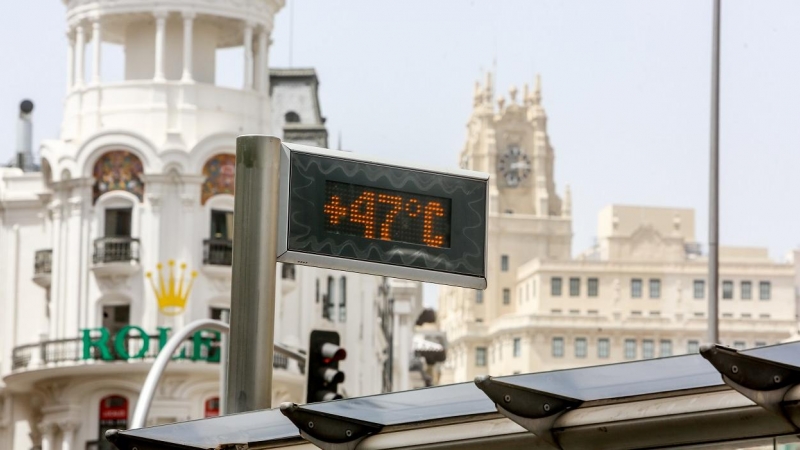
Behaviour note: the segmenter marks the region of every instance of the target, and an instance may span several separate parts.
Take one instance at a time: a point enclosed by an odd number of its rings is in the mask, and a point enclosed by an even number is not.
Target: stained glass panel
[[[206,178],[201,188],[201,204],[205,204],[208,199],[215,195],[222,194],[234,194],[235,155],[231,154],[218,154],[209,159],[203,167],[203,174]]]
[[[137,196],[140,202],[143,198],[144,184],[142,179],[143,171],[143,166],[141,161],[137,156],[130,152],[122,150],[108,152],[102,155],[95,164],[93,174],[95,181],[93,188],[93,204],[102,195],[107,192],[115,190],[123,190],[131,193]]]

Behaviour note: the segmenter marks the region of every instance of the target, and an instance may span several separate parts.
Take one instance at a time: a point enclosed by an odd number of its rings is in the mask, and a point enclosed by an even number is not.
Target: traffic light
[[[338,333],[332,331],[312,330],[310,338],[310,342],[308,355],[307,388],[306,402],[310,403],[344,398],[337,393],[337,386],[344,381],[345,373],[338,370],[339,361],[346,359],[346,350],[339,346],[340,338]]]

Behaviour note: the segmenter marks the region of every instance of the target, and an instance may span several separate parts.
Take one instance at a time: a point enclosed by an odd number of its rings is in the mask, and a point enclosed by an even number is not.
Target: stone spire
[[[494,94],[493,88],[493,84],[492,73],[489,71],[487,71],[486,76],[486,84],[484,88],[484,104],[491,105]]]
[[[529,100],[525,103],[528,107],[528,119],[536,122],[543,127],[546,126],[546,114],[541,104],[541,76],[537,74],[533,91],[530,95]]]
[[[475,85],[473,96],[473,105],[474,107],[478,107],[482,102],[482,95],[481,90],[480,81],[476,80]]]
[[[564,196],[562,204],[562,216],[567,217],[571,217],[571,190],[568,184],[567,186],[566,184]]]
[[[516,86],[512,85],[509,90],[509,96],[511,105],[512,104],[516,104],[516,98],[518,91]]]

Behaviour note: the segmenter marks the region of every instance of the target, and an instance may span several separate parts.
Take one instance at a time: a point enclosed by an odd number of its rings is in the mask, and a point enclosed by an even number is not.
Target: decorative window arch
[[[203,174],[206,178],[201,188],[201,204],[205,204],[208,199],[218,194],[234,194],[235,155],[231,154],[218,154],[208,159],[203,168]]]
[[[144,188],[143,175],[143,166],[141,160],[133,153],[123,150],[115,150],[104,153],[97,161],[94,166],[93,175],[95,182],[93,189],[93,205],[103,193],[115,190],[123,190],[131,193],[137,197],[141,203],[143,199]]]

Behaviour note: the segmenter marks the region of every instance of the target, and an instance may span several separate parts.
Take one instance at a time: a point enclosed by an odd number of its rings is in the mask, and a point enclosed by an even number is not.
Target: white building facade
[[[145,377],[160,347],[173,330],[200,318],[219,318],[230,305],[234,190],[235,137],[243,133],[273,134],[295,142],[326,147],[327,135],[317,96],[318,81],[313,69],[268,70],[268,51],[274,16],[284,5],[284,0],[206,1],[66,0],[69,45],[68,88],[60,138],[41,144],[41,172],[25,172],[16,168],[0,168],[0,345],[0,449],[27,450],[39,445],[42,450],[111,449],[101,436],[106,428],[126,428]],[[402,286],[397,295],[410,305],[396,319],[390,306],[393,279],[281,264],[274,340],[296,350],[306,350],[311,329],[337,330],[349,355],[339,366],[347,375],[340,392],[348,396],[374,394],[407,384],[408,369],[386,362],[391,354],[411,353],[410,322],[403,318],[421,309],[421,291]],[[219,335],[201,331],[188,340],[165,374],[149,413],[149,425],[219,414]],[[304,402],[304,366],[276,355],[272,401]],[[240,90],[215,85],[215,50],[237,46],[244,51],[244,76]],[[106,84],[99,70],[104,41],[125,47],[125,80]],[[88,57],[92,61],[90,74],[83,73]]]
[[[484,86],[476,86],[474,111],[468,125],[467,143],[461,154],[462,165],[492,174],[489,225],[489,286],[485,292],[454,288],[440,289],[439,324],[448,341],[448,354],[441,373],[440,384],[473,380],[475,376],[526,373],[697,352],[707,333],[707,261],[696,242],[693,210],[612,205],[599,212],[598,245],[576,258],[571,258],[571,202],[568,187],[562,200],[554,194],[553,166],[554,154],[549,144],[539,82],[531,95],[526,87],[521,105],[516,102],[516,88],[511,90],[509,103],[501,97],[494,108],[490,78]],[[720,248],[720,342],[739,349],[781,342],[798,332],[794,264],[771,261],[765,248]]]

